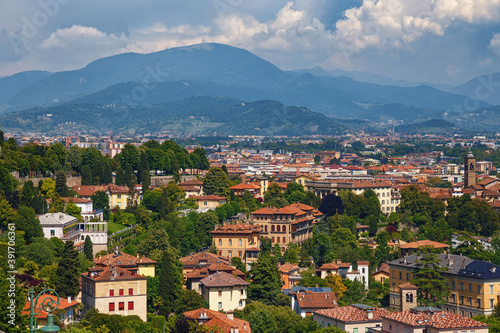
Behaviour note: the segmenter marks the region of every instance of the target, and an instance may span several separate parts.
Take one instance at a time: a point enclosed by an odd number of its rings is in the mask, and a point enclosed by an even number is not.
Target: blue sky
[[[217,42],[244,48],[270,61],[282,69],[297,69],[318,66],[331,70],[337,69],[365,71],[410,81],[458,84],[479,75],[500,71],[500,0],[296,0],[292,1],[270,0],[186,0],[182,1],[162,0],[2,0],[0,4],[0,76],[36,69],[59,71],[79,68],[98,58],[125,52],[149,53],[167,48],[206,42]]]

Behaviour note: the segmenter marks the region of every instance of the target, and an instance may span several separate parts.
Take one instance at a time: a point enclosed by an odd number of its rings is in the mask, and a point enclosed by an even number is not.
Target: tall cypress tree
[[[116,175],[115,184],[119,186],[123,186],[125,183],[125,174],[124,170],[120,167],[119,167],[116,172]]]
[[[64,172],[62,171],[57,171],[56,176],[55,192],[59,194],[60,196],[65,197],[69,195],[69,191],[66,184],[66,176]]]
[[[130,163],[127,163],[125,166],[125,185],[130,188],[133,188],[135,184],[135,178],[134,174],[133,167]]]
[[[20,196],[20,206],[25,206],[30,207],[34,196],[34,186],[32,181],[31,180],[27,180],[23,185],[22,190]]]
[[[80,290],[79,275],[77,267],[79,267],[78,256],[78,252],[74,247],[74,243],[69,240],[65,244],[63,252],[56,271],[56,279],[54,283],[56,291],[58,292],[61,297],[66,298],[69,296],[76,297]]]
[[[150,182],[150,173],[149,169],[147,169],[142,171],[142,187],[143,195],[149,190]]]
[[[102,163],[100,159],[96,158],[93,162],[92,169],[92,183],[96,185],[98,185],[104,183],[103,181],[104,173],[104,169]]]
[[[89,236],[87,235],[85,239],[84,246],[84,253],[87,259],[92,261],[93,257],[93,245],[91,240]]]
[[[181,285],[182,277],[182,266],[177,262],[180,261],[176,257],[172,248],[167,248],[163,253],[160,263],[160,272],[159,277],[160,283],[158,289],[158,296],[162,297],[163,303],[160,307],[160,314],[167,316],[173,311],[175,301],[177,300],[180,295],[182,289]]]
[[[84,185],[92,185],[92,172],[91,168],[87,165],[84,165],[81,169],[81,173],[80,171],[81,177],[81,184]]]
[[[112,184],[113,182],[113,178],[111,166],[107,163],[104,165],[103,178],[102,183],[105,184]]]
[[[142,183],[142,179],[144,171],[147,170],[149,171],[150,169],[147,154],[144,152],[142,152],[140,156],[139,168],[138,169],[137,179],[138,183]]]

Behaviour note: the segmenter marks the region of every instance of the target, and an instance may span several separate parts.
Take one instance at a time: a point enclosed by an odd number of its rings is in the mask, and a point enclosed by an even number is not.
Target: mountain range
[[[431,119],[443,119],[452,114],[455,118],[460,116],[453,113],[473,98],[474,109],[487,108],[500,103],[500,93],[477,94],[477,81],[500,80],[500,72],[491,77],[475,79],[457,87],[422,84],[394,80],[373,74],[355,71],[327,71],[318,67],[309,70],[283,71],[269,62],[245,50],[221,44],[200,44],[184,47],[174,48],[150,54],[126,53],[97,60],[78,70],[53,73],[41,71],[24,72],[0,79],[0,114],[0,124],[6,128],[10,126],[22,130],[29,129],[12,122],[14,115],[19,119],[39,113],[56,114],[65,109],[68,114],[82,106],[90,110],[97,110],[101,108],[126,109],[160,119],[179,120],[183,110],[191,110],[185,104],[202,97],[212,97],[211,103],[221,103],[220,108],[228,107],[224,102],[231,101],[235,105],[261,101],[268,111],[274,107],[277,114],[289,104],[306,119],[316,112],[338,119],[366,119],[372,121],[401,120],[407,122],[421,122]],[[212,120],[215,106],[201,115]],[[328,128],[339,128],[343,126],[330,124]],[[265,118],[275,112],[259,115]],[[325,121],[318,115],[315,119]],[[72,121],[67,117],[63,117],[65,121]],[[236,110],[246,112],[241,107]],[[35,119],[25,119],[35,123]]]

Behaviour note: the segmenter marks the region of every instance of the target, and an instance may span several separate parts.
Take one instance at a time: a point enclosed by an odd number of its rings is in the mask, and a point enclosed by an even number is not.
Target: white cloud
[[[495,33],[489,43],[488,47],[496,53],[500,55],[500,33]]]

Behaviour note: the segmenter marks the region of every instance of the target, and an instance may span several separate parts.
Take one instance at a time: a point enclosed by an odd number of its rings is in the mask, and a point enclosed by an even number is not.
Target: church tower
[[[468,188],[471,186],[476,184],[476,159],[470,150],[465,159],[464,166],[464,188]]]
[[[410,283],[406,283],[398,286],[399,287],[400,305],[400,312],[404,311],[417,307],[417,293],[418,287]]]

